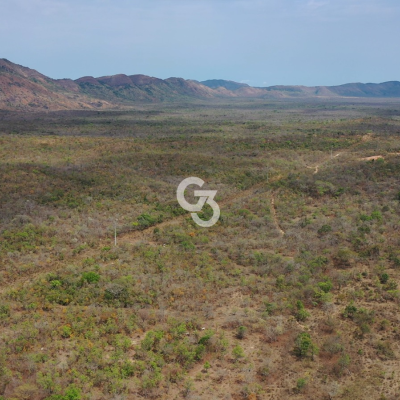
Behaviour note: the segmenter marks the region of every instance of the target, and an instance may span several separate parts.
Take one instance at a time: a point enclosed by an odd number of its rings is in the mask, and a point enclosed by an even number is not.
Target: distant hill
[[[217,79],[208,80],[201,82],[176,78],[161,79],[144,75],[129,75],[121,74],[99,77],[86,76],[76,80],[66,79],[52,79],[32,69],[15,64],[5,59],[0,59],[0,109],[7,110],[52,110],[75,109],[102,109],[128,107],[136,104],[169,101],[182,101],[194,99],[203,99],[238,97],[249,98],[309,98],[372,97],[400,97],[400,82],[395,81],[376,84],[351,83],[338,86],[319,86],[315,87],[297,86],[286,86],[252,87],[246,84],[227,80]]]
[[[221,87],[231,91],[234,91],[241,88],[246,87],[250,87],[249,85],[228,80],[217,79],[213,79],[211,80],[201,81],[200,83],[210,88],[214,89],[221,88]]]
[[[164,80],[144,75],[133,75],[129,76],[122,74],[100,77],[99,78],[85,77],[76,80],[75,82],[79,85],[81,92],[87,95],[113,102],[127,104],[134,102],[153,102],[175,100],[185,98],[210,98],[224,95],[224,93],[213,90],[195,81],[185,80],[181,78],[169,78]]]
[[[15,64],[5,59],[0,59],[0,109],[13,110],[51,110],[74,109],[89,109],[107,107],[112,106],[107,102],[102,102],[97,99],[85,96],[81,92],[79,85],[72,80],[68,79],[54,80],[32,69]]]
[[[328,89],[339,96],[364,97],[400,97],[400,82],[396,81],[391,81],[378,84],[370,83],[365,84],[359,83],[354,83],[346,84],[338,86],[332,86]]]

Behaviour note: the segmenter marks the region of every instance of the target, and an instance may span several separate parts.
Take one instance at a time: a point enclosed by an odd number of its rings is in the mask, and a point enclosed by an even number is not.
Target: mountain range
[[[184,100],[222,98],[318,98],[369,97],[382,98],[400,97],[400,82],[394,81],[376,84],[372,83],[351,83],[338,86],[318,86],[314,87],[298,86],[286,86],[252,87],[246,84],[226,80],[218,79],[203,81],[187,80],[180,78],[161,79],[144,75],[130,75],[120,74],[95,78],[91,76],[86,76],[75,80],[69,79],[52,79],[32,69],[12,63],[6,59],[0,59],[0,110],[57,110],[80,109],[105,109],[129,107],[137,104]]]

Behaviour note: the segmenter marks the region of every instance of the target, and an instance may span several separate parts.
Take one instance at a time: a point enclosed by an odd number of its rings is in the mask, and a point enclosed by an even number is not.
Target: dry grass
[[[162,109],[100,113],[58,113],[38,116],[3,113],[0,121],[1,237],[0,255],[1,293],[0,395],[12,399],[114,399],[118,398],[205,399],[326,399],[393,399],[399,396],[398,321],[400,262],[398,226],[400,165],[398,157],[388,154],[398,151],[400,122],[383,115],[388,104],[333,107],[329,104],[241,103],[233,101],[229,104],[174,106]],[[218,189],[217,200],[221,207],[221,221],[211,229],[201,229],[178,207],[174,193],[179,182],[187,176],[200,176],[210,189]],[[294,353],[297,337],[307,331],[319,354],[306,350],[301,358]],[[361,162],[373,151],[386,157],[371,163]],[[118,246],[113,247],[113,227],[117,218]],[[331,159],[331,147],[342,156]],[[308,165],[320,165],[316,173]]]

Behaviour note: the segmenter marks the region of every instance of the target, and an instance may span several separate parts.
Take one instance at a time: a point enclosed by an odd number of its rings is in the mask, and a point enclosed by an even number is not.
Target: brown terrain
[[[178,78],[160,79],[143,75],[119,75],[56,80],[1,59],[0,72],[0,400],[129,400],[144,399],[167,400],[398,400],[400,396],[400,249],[399,226],[400,204],[400,104],[397,81],[380,84],[352,84],[335,87],[277,86],[257,89],[242,83],[220,80],[199,82]],[[176,187],[187,176],[203,177],[206,189],[216,190],[222,217],[212,229],[199,228],[176,200]],[[207,220],[213,211],[206,205],[198,217]],[[188,199],[193,204],[194,196],[189,188]]]

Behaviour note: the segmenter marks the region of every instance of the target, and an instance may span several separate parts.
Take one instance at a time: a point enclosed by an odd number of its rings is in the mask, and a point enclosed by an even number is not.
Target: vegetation
[[[0,113],[0,328],[0,396],[6,399],[69,400],[133,398],[251,399],[278,398],[399,399],[398,321],[400,265],[399,235],[400,107],[396,102],[316,101],[306,103],[260,100],[240,100],[144,106],[134,110],[62,112],[39,114]],[[205,180],[204,189],[218,190],[216,199],[222,211],[220,221],[210,229],[199,228],[176,201],[176,188],[182,179],[195,175]],[[380,162],[363,159],[375,155],[384,157]],[[204,207],[201,218],[208,218],[211,209]],[[188,201],[196,202],[188,189]]]

